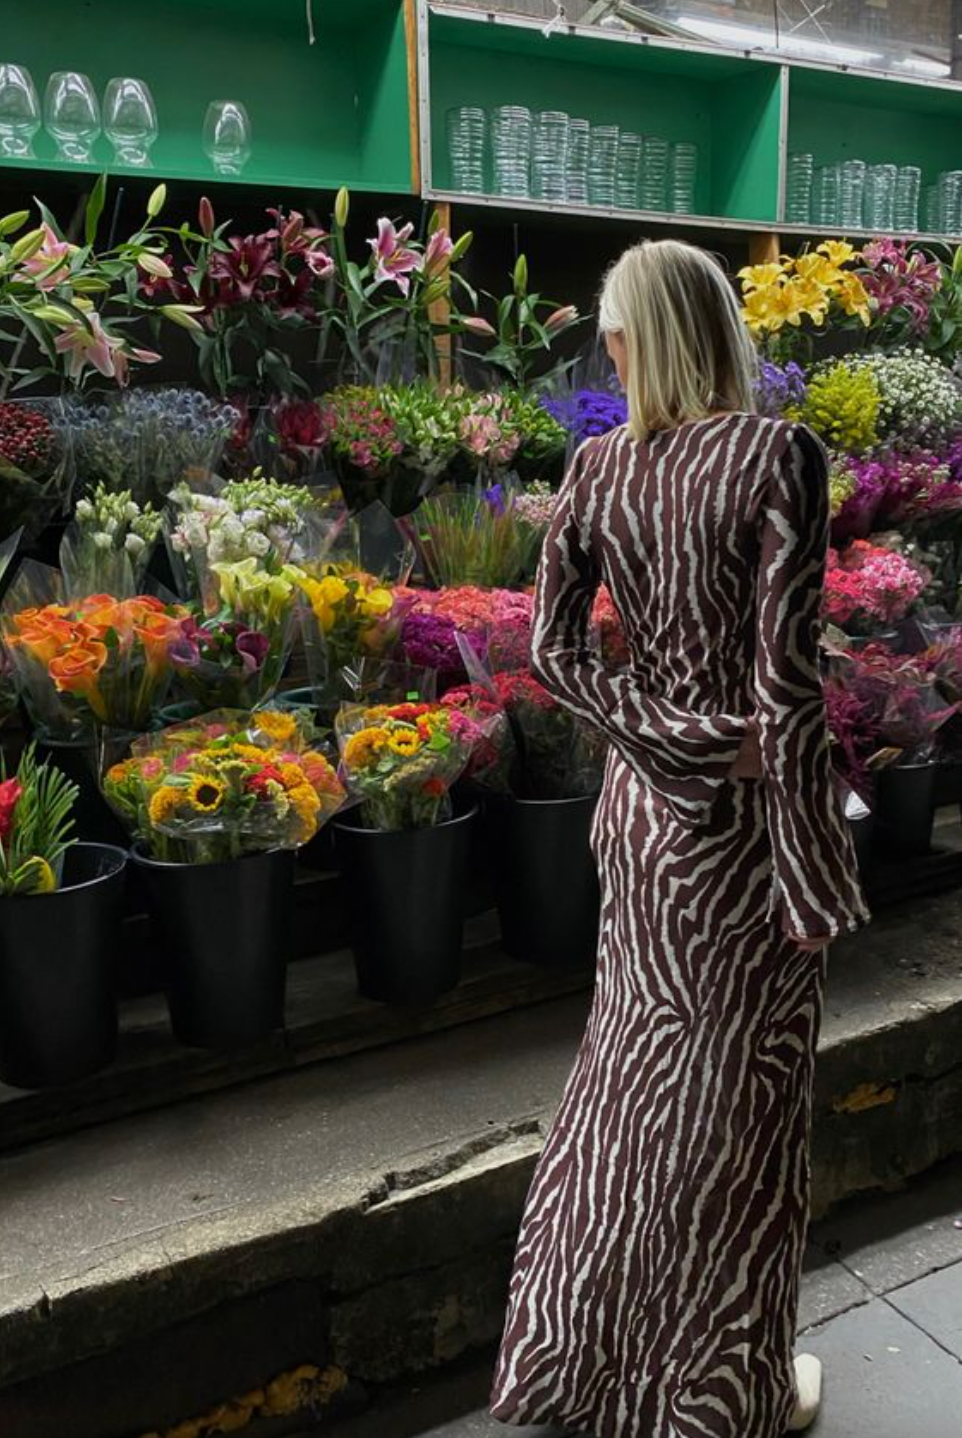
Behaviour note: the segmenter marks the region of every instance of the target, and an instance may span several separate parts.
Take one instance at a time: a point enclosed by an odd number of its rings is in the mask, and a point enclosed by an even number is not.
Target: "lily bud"
[[[473,232],[467,231],[456,241],[450,256],[450,263],[453,265],[459,262],[466,254],[470,248],[473,241]]]
[[[203,327],[194,317],[196,313],[202,312],[203,306],[179,305],[160,305],[160,313],[173,322],[191,331],[198,332],[203,332]]]
[[[199,201],[198,214],[199,227],[203,235],[209,238],[213,235],[216,225],[213,207],[209,199],[205,196]]]
[[[566,327],[578,318],[579,311],[575,305],[566,305],[555,310],[544,322],[544,328],[550,332]]]
[[[526,293],[528,284],[528,267],[526,258],[523,254],[518,257],[514,271],[514,288],[517,295],[522,296]]]
[[[496,332],[492,325],[486,320],[479,316],[463,317],[461,323],[465,329],[474,334],[485,337],[495,337]]]
[[[12,213],[0,218],[0,237],[14,233],[26,223],[30,216],[30,212],[25,210]]]
[[[299,238],[304,228],[304,219],[302,215],[296,213],[287,223],[281,233],[280,239],[283,248],[287,249]]]
[[[43,304],[36,308],[31,308],[30,313],[35,317],[43,321],[63,327],[70,327],[77,323],[76,316],[62,308],[52,304]]]
[[[150,218],[156,218],[160,213],[163,208],[166,201],[166,185],[161,182],[152,192],[147,201],[147,213]]]
[[[34,256],[43,246],[45,235],[43,228],[38,228],[21,237],[11,248],[9,257],[12,263],[17,264],[25,262]]]
[[[92,276],[79,276],[71,280],[71,288],[75,295],[80,294],[84,295],[88,294],[103,293],[109,291],[110,285],[108,281]]]
[[[160,279],[172,279],[172,271],[169,265],[161,258],[151,252],[146,252],[138,257],[138,264],[147,274]]]
[[[434,277],[427,286],[424,292],[425,302],[430,305],[445,298],[450,293],[450,278],[446,273]]]
[[[441,226],[441,215],[439,210],[436,209],[432,211],[428,224],[427,231],[429,237],[435,233]]]
[[[350,196],[347,188],[342,187],[338,192],[335,200],[334,215],[335,221],[339,228],[344,229],[348,221],[350,202]]]

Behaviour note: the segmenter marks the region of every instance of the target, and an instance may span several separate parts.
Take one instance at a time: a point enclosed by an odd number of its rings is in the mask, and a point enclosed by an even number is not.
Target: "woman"
[[[730,285],[710,255],[665,240],[632,248],[611,269],[602,292],[601,325],[629,399],[629,424],[580,448],[562,491],[539,574],[533,661],[541,680],[574,713],[604,730],[613,743],[592,837],[603,890],[598,984],[587,1033],[531,1187],[519,1245],[491,1411],[508,1424],[554,1423],[601,1438],[775,1438],[810,1425],[818,1407],[821,1373],[815,1358],[792,1359],[808,1198],[812,1081],[828,942],[867,919],[846,824],[833,787],[817,655],[819,603],[827,541],[827,481],[824,454],[806,429],[752,414],[754,355]],[[600,581],[607,583],[627,630],[632,672],[608,672],[587,646],[592,601]]]

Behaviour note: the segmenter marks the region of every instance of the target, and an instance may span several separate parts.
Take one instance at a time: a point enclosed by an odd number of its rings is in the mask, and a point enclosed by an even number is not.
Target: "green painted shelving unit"
[[[404,0],[314,0],[316,44],[310,45],[304,0],[154,0],[145,4],[122,4],[117,0],[48,0],[38,7],[11,3],[17,17],[2,27],[3,58],[28,66],[41,97],[50,72],[76,69],[89,75],[100,95],[112,76],[135,76],[149,84],[158,110],[159,136],[150,154],[157,179],[218,180],[200,143],[207,103],[218,98],[243,100],[251,117],[253,151],[241,183],[407,193],[413,190],[408,62]],[[55,144],[42,130],[35,138],[36,160],[2,162],[32,172],[84,169],[55,159]],[[118,174],[145,174],[111,164],[112,148],[103,134],[96,143],[93,169]]]
[[[779,148],[782,120],[782,68],[719,51],[628,43],[570,31],[545,35],[539,27],[479,20],[476,12],[429,12],[428,27],[431,188],[442,193],[451,189],[445,134],[445,114],[450,108],[464,103],[489,107],[520,102],[534,109],[560,109],[591,121],[696,144],[700,150],[696,211],[701,215],[774,224],[779,212]]]
[[[962,85],[953,82],[915,81],[821,65],[796,65],[768,52],[739,53],[705,46],[574,27],[546,31],[535,21],[420,0],[422,165],[426,193],[436,198],[524,211],[576,212],[663,225],[811,234],[816,228],[784,225],[784,191],[788,154],[810,150],[819,165],[855,156],[870,162],[919,163],[925,183],[932,183],[943,169],[962,169]],[[452,191],[445,133],[446,110],[463,103],[491,107],[510,103],[563,110],[591,120],[698,144],[700,160],[695,216],[600,210],[478,196],[458,196]]]

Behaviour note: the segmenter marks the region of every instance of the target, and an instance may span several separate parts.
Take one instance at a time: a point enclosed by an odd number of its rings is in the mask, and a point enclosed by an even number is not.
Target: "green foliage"
[[[55,765],[37,762],[35,745],[31,744],[23,753],[13,779],[8,778],[5,756],[0,756],[0,892],[3,896],[47,893],[58,887],[60,863],[66,850],[74,843],[72,812],[79,790]]]

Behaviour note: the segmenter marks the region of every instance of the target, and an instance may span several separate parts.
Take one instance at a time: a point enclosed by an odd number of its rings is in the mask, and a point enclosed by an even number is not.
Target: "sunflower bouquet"
[[[136,740],[130,758],[110,768],[104,779],[104,795],[126,825],[155,858],[163,862],[220,863],[250,853],[275,848],[295,848],[307,843],[343,804],[347,795],[333,765],[315,743],[313,729],[305,714],[264,710],[251,713],[223,710]]]
[[[390,706],[343,706],[336,724],[341,756],[341,775],[350,793],[360,801],[361,814],[366,827],[390,831],[433,826],[451,815],[450,789],[465,769],[475,745],[484,735],[480,721],[459,710],[426,703],[404,703]]]
[[[171,648],[180,634],[184,610],[147,594],[119,600],[105,594],[94,594],[75,601],[64,598],[59,574],[28,564],[14,582],[0,614],[4,641],[17,682],[33,722],[49,735],[65,739],[90,739],[99,727],[138,732],[148,728],[153,708],[162,701],[172,673]],[[36,603],[38,589],[47,593],[48,602]]]

